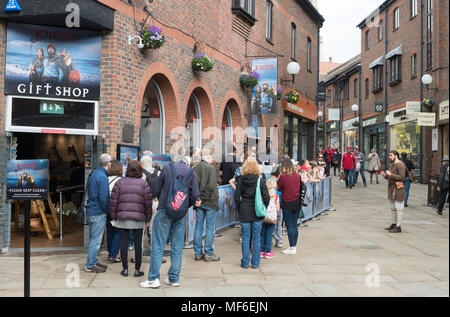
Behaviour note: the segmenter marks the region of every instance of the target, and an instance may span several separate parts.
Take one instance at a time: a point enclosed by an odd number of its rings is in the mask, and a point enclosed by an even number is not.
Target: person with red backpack
[[[176,163],[168,163],[163,169],[158,179],[157,188],[154,194],[158,199],[158,209],[153,221],[152,247],[148,280],[140,283],[140,287],[145,288],[160,288],[160,270],[162,258],[169,234],[171,235],[171,251],[170,255],[171,263],[167,278],[164,283],[176,287],[180,286],[179,279],[182,263],[182,253],[184,244],[186,216],[188,209],[194,205],[200,206],[201,202],[198,199],[200,194],[199,190],[197,177],[190,165],[190,157],[184,156]]]

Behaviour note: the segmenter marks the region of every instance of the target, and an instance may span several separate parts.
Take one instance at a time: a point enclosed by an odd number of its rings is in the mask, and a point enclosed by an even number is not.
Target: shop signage
[[[5,81],[5,94],[12,95],[74,99],[98,100],[100,95],[101,36],[99,32],[43,26],[12,23],[8,23],[7,32]]]
[[[417,125],[420,126],[435,126],[436,122],[436,115],[435,113],[425,112],[419,112],[418,115],[418,121]]]
[[[407,101],[406,104],[406,114],[409,115],[415,115],[420,112],[420,108],[421,104],[420,101]]]
[[[327,132],[328,132],[339,129],[339,122],[335,121],[331,122],[328,122],[327,125]]]
[[[17,0],[8,0],[7,4],[4,10],[6,12],[18,12],[22,11],[22,9],[19,4]]]
[[[353,126],[354,122],[360,123],[359,122],[359,118],[357,117],[358,118],[354,118],[343,122],[343,131],[352,129],[356,129],[358,127]]]
[[[389,112],[389,116],[386,121],[391,125],[395,125],[401,123],[417,120],[417,114],[411,115],[406,113],[406,108],[402,108],[397,110]]]
[[[49,161],[45,159],[43,160],[9,160],[6,165],[7,169],[7,199],[14,200],[48,200],[49,168]]]
[[[375,107],[375,112],[383,112],[383,104],[376,104]]]
[[[363,123],[363,127],[365,127],[377,124],[384,123],[385,117],[384,115],[381,115],[379,116],[364,120]]]
[[[449,100],[443,101],[445,102],[440,103],[439,110],[439,120],[448,120],[449,118]]]
[[[252,71],[259,73],[258,85],[252,88],[252,98],[251,96],[252,104],[252,114],[277,114],[277,58],[270,58],[268,59],[256,59],[252,60]]]
[[[64,103],[41,101],[40,104],[40,113],[43,114],[64,114]]]
[[[439,129],[436,128],[432,129],[432,151],[438,151],[438,130]]]
[[[340,109],[328,109],[329,114],[328,115],[328,119],[334,121],[339,121],[340,119]]]

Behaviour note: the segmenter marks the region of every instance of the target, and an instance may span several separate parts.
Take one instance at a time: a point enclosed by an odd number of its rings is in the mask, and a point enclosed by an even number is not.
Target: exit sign
[[[40,104],[40,113],[43,114],[64,114],[64,103],[53,102],[41,101]]]

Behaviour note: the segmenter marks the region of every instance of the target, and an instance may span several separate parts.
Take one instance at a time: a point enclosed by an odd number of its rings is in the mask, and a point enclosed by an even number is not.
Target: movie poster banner
[[[271,58],[269,59],[256,59],[252,60],[252,71],[257,73],[261,76],[258,81],[258,85],[252,88],[251,103],[251,114],[277,114],[277,58]]]
[[[47,159],[43,160],[11,160],[7,161],[7,199],[14,200],[44,200],[48,199],[49,171],[49,163]]]
[[[5,88],[5,94],[14,95],[57,98],[99,100],[100,92],[101,39],[101,34],[97,32],[75,29],[69,29],[45,26],[8,23],[7,32],[6,55]]]

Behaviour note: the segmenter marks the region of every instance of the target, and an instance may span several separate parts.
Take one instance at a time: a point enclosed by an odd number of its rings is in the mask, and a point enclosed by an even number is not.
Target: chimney
[[[329,57],[329,63],[332,63],[332,57]]]

